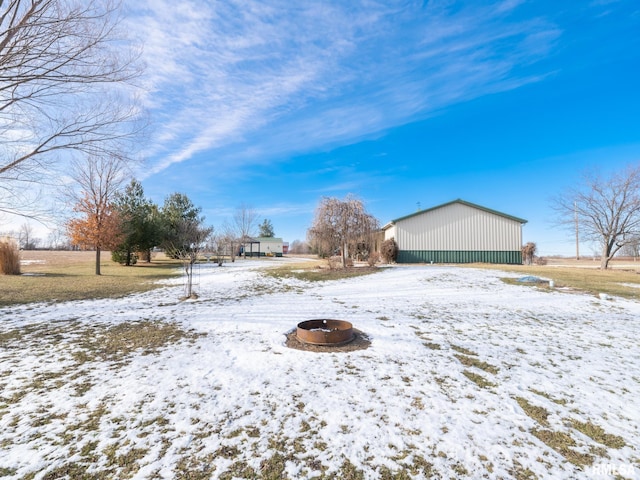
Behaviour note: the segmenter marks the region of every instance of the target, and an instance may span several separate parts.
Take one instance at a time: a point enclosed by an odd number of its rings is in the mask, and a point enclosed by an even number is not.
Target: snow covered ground
[[[638,478],[640,474],[640,303],[618,298],[604,300],[590,295],[505,284],[499,277],[515,277],[503,272],[440,266],[393,266],[373,275],[344,280],[314,283],[266,276],[264,266],[274,262],[240,260],[222,267],[203,265],[197,277],[198,300],[181,302],[182,280],[154,291],[121,299],[30,305],[0,309],[0,477],[7,478],[276,478],[397,479],[418,478]],[[371,338],[370,348],[353,352],[315,353],[286,348],[285,337],[300,321],[317,318],[346,319]],[[141,346],[109,344],[117,331],[124,340],[137,327],[149,330]]]

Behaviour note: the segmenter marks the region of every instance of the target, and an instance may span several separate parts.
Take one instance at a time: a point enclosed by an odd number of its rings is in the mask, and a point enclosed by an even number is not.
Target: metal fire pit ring
[[[315,319],[301,322],[297,325],[296,335],[299,341],[309,344],[328,346],[338,346],[346,344],[352,341],[355,337],[351,323],[343,320],[325,319]]]

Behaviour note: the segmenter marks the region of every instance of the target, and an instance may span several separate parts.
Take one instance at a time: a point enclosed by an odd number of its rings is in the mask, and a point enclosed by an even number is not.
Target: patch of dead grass
[[[0,276],[0,306],[41,302],[52,302],[104,298],[118,298],[132,293],[148,291],[160,287],[157,281],[180,276],[180,263],[160,256],[151,263],[142,263],[128,267],[110,261],[110,252],[103,252],[101,258],[101,267],[102,275],[96,277],[94,252],[23,252],[23,256],[37,256],[35,260],[43,263],[28,263],[22,266],[23,275],[13,276]]]
[[[549,412],[545,409],[536,405],[532,405],[529,401],[522,397],[516,397],[516,400],[519,406],[522,408],[526,415],[533,419],[541,425],[544,426],[549,426],[548,420]]]
[[[460,361],[464,366],[477,368],[491,374],[496,375],[498,372],[498,368],[492,365],[480,360],[476,358],[463,355],[454,354],[454,357]]]
[[[592,464],[594,459],[591,455],[578,452],[570,447],[576,447],[576,442],[569,434],[547,429],[534,429],[531,432],[535,437],[560,454],[568,461],[575,465],[582,466]]]
[[[468,349],[467,348],[452,344],[451,349],[462,354],[472,356],[477,356],[477,353],[472,351]]]
[[[461,266],[467,267],[498,270],[526,275],[530,275],[553,279],[555,283],[555,289],[562,288],[569,288],[590,293],[594,295],[601,293],[633,299],[640,299],[640,267],[633,268],[620,267],[604,270],[595,267],[594,262],[574,262],[574,266],[543,266],[533,265],[529,266],[478,264],[466,264]]]
[[[622,437],[607,433],[603,428],[589,421],[585,422],[581,422],[575,419],[570,419],[569,422],[572,427],[597,442],[610,448],[618,449],[623,448],[626,444],[625,440]]]
[[[75,354],[76,358],[82,361],[93,359],[113,361],[122,359],[136,352],[146,355],[151,354],[168,345],[173,344],[185,339],[193,340],[206,334],[183,330],[179,324],[156,321],[142,320],[144,321],[122,323],[114,326],[92,327],[85,327],[82,332],[82,336],[79,342],[82,349]]]
[[[484,377],[472,371],[464,370],[462,374],[481,388],[489,388],[494,387],[497,385],[487,380],[485,377]]]
[[[302,266],[298,265],[288,265],[265,269],[263,274],[276,278],[294,278],[310,282],[328,281],[352,278],[381,272],[384,267],[352,267],[331,269],[317,265],[313,266],[306,265]]]

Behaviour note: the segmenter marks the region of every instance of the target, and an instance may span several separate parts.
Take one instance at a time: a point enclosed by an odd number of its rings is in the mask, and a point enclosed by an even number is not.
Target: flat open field
[[[579,260],[572,258],[551,257],[547,258],[548,266],[584,268],[593,269],[598,269],[600,265],[600,259],[584,257]],[[609,262],[609,268],[616,270],[632,270],[640,273],[640,259],[636,259],[629,257],[624,257],[622,258],[616,258]]]
[[[289,258],[265,261],[244,260],[222,266],[203,264],[196,271],[197,300],[179,301],[183,291],[181,277],[165,279],[160,288],[124,297],[0,307],[0,473],[4,478],[269,479],[400,479],[459,478],[518,479],[635,478],[640,472],[640,378],[636,372],[640,356],[640,301],[619,297],[603,297],[578,290],[511,283],[521,274],[492,269],[445,266],[394,266],[366,276],[326,281],[302,280],[265,266],[288,266]],[[324,353],[288,348],[287,338],[299,321],[317,318],[347,319],[369,339],[365,349]]]
[[[141,262],[131,267],[125,267],[111,261],[110,252],[101,252],[101,276],[95,276],[95,252],[57,251],[21,251],[21,276],[0,276],[0,306],[16,303],[46,302],[119,297],[135,292],[147,291],[154,288],[158,280],[175,276],[179,273],[180,264],[158,255],[151,264]]]
[[[37,270],[38,266],[43,267],[46,265],[57,267],[75,264],[83,264],[95,261],[95,252],[91,251],[78,251],[24,250],[20,252],[21,258],[25,267],[25,271],[30,271],[32,267]],[[110,263],[110,252],[102,252],[101,257],[102,265],[106,266]]]

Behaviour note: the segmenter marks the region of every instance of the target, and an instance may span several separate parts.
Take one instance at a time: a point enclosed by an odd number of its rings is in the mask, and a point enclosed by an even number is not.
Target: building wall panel
[[[399,220],[395,227],[395,238],[401,251],[450,251],[457,252],[480,251],[520,251],[522,243],[522,228],[520,222],[463,204],[453,203],[437,209],[426,211],[422,214]]]
[[[399,263],[486,263],[509,264],[522,264],[522,256],[520,251],[455,251],[399,250],[397,261]]]

